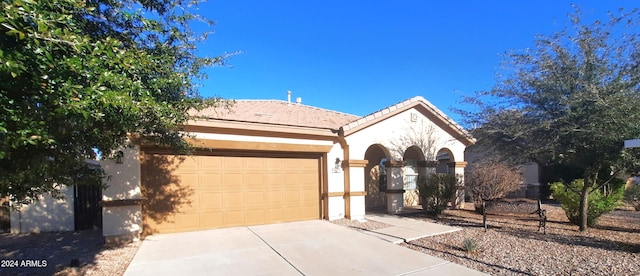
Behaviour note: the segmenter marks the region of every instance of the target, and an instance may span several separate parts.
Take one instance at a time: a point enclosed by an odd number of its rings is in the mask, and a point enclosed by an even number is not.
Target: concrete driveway
[[[313,275],[351,275],[355,274],[370,275],[484,275],[481,273],[453,263],[408,249],[372,236],[324,221],[317,220],[245,227],[218,229],[203,231],[147,236],[124,275]]]

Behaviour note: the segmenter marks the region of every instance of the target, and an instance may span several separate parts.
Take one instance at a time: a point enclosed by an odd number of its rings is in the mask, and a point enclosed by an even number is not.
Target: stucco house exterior
[[[271,100],[237,100],[230,110],[215,108],[204,110],[197,114],[201,119],[190,121],[183,129],[194,137],[187,140],[198,149],[191,155],[175,155],[171,150],[151,145],[133,143],[131,147],[122,149],[122,160],[101,160],[101,166],[109,176],[106,190],[102,191],[102,230],[107,242],[127,241],[151,234],[306,220],[348,218],[354,220],[363,220],[368,210],[382,210],[391,213],[400,212],[405,206],[418,204],[415,188],[417,178],[437,171],[464,175],[464,150],[475,141],[465,130],[422,97],[414,97],[362,117],[305,105],[298,102]]]

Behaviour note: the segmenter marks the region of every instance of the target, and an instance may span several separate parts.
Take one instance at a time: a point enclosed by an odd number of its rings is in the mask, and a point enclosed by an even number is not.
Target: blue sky
[[[301,97],[304,104],[361,116],[415,96],[423,96],[456,121],[461,119],[449,109],[458,106],[462,96],[471,94],[476,91],[490,89],[495,82],[495,75],[502,59],[500,55],[510,49],[522,49],[533,46],[535,35],[548,35],[570,24],[566,14],[573,12],[572,2],[580,6],[584,20],[605,19],[607,11],[617,11],[621,6],[628,10],[640,6],[636,1],[553,1],[549,0],[523,1],[428,1],[413,0],[383,1],[336,1],[275,0],[269,1],[245,0],[209,1],[200,6],[200,13],[216,21],[215,32],[199,49],[201,54],[211,56],[242,51],[229,60],[231,66],[207,69],[208,79],[201,83],[200,92],[203,96],[219,96],[232,99],[272,99],[287,100],[287,90],[292,90],[292,98]]]

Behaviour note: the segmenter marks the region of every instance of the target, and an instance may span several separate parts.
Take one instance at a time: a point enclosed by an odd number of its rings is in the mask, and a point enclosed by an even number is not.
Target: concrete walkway
[[[124,275],[322,275],[485,275],[480,272],[382,240],[372,236],[324,221],[315,220],[287,223],[219,229],[204,231],[147,236]]]
[[[392,243],[397,244],[435,235],[453,232],[461,230],[461,228],[453,227],[424,221],[410,218],[402,217],[386,214],[367,214],[365,217],[366,219],[380,222],[392,225],[391,227],[375,230],[365,230],[364,233]]]

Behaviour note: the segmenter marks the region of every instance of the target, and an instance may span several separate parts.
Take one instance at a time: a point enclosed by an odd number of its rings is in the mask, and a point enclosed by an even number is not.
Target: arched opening
[[[369,162],[365,168],[365,189],[367,193],[365,197],[365,210],[385,210],[386,206],[386,196],[385,192],[386,188],[386,170],[383,163],[389,160],[389,155],[388,150],[383,146],[378,144],[374,144],[369,147],[365,153],[365,159]]]
[[[436,173],[440,173],[455,174],[454,170],[451,165],[455,160],[453,154],[450,149],[445,148],[441,148],[438,152],[436,156],[436,161],[438,161],[438,163],[436,169]]]

